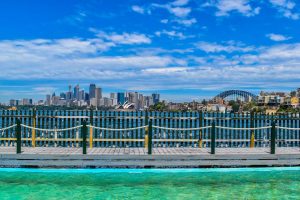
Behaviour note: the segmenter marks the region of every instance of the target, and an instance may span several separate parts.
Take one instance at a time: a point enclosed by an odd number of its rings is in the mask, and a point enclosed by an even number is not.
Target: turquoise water
[[[252,168],[248,169],[166,169],[162,170],[142,169],[134,169],[130,170],[124,169],[107,169],[75,170],[27,169],[0,169],[0,199],[40,199],[44,200],[49,199],[173,199],[275,199],[299,199],[300,195],[300,168]]]

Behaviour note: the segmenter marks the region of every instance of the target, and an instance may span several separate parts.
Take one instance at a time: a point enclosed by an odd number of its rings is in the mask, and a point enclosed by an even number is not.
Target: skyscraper
[[[95,98],[95,94],[96,86],[95,84],[90,84],[89,89],[89,97],[90,99]]]
[[[156,93],[153,93],[152,95],[154,105],[155,104],[159,103],[160,99],[160,94]]]
[[[80,91],[79,85],[76,85],[74,88],[74,98],[77,100],[79,100],[79,89]]]
[[[102,89],[97,87],[95,90],[95,98],[97,99],[101,99],[102,97]]]
[[[117,93],[117,102],[118,104],[122,104],[122,106],[125,102],[125,94],[123,93]]]

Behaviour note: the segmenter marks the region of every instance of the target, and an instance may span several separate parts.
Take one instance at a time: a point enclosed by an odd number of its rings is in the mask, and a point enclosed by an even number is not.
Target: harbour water
[[[1,199],[12,199],[16,200],[35,199],[41,199],[45,200],[50,199],[299,199],[300,191],[300,168],[243,168],[241,169],[153,169],[89,169],[85,170],[75,169],[71,170],[65,169],[60,170],[56,169],[0,169],[0,195]]]

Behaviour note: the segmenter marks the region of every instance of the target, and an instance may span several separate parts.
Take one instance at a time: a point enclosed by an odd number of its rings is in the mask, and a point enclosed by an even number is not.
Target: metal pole
[[[16,134],[16,142],[17,144],[16,153],[19,154],[21,153],[21,123],[20,119],[17,119]]]
[[[152,153],[152,120],[150,120],[149,123],[148,138],[148,154],[151,155]]]
[[[254,148],[255,146],[255,131],[253,130],[251,130],[250,146],[250,148]],[[254,128],[254,113],[255,112],[251,111],[250,116],[250,128]]]
[[[86,141],[87,143],[87,127],[85,119],[83,122],[82,131],[82,143],[83,141],[82,145],[83,149],[83,154],[84,154],[88,153],[86,152],[87,150],[87,146]]]
[[[149,127],[146,127],[145,130],[144,146],[147,150],[148,148],[148,139],[149,131]],[[148,114],[146,110],[145,115],[145,126],[148,126]]]
[[[216,139],[215,136],[216,138],[215,133],[216,129],[215,125],[215,121],[212,122],[211,135],[211,154],[215,154],[215,141]]]
[[[203,141],[202,130],[200,130],[199,133],[199,148],[203,148],[202,147],[203,143],[202,145]],[[199,116],[199,127],[202,127],[202,123],[203,119],[202,111],[200,111]]]
[[[92,150],[93,146],[93,129],[91,126],[89,132],[90,132],[89,139],[89,148],[91,148]],[[94,110],[90,109],[90,125],[93,126],[93,111]]]
[[[35,147],[36,145],[36,130],[34,129],[32,129],[32,147]],[[34,108],[33,111],[33,127],[36,128],[36,108]]]
[[[272,122],[271,135],[271,154],[275,154],[276,139],[276,126],[275,122]]]

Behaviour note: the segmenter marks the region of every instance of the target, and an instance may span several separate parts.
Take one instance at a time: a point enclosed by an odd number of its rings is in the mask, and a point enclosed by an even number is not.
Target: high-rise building
[[[160,99],[160,94],[156,93],[153,93],[152,95],[154,105],[155,104],[159,103]]]
[[[60,93],[60,98],[65,99],[66,99],[66,93]]]
[[[89,93],[85,93],[85,99],[83,99],[87,102],[90,100]]]
[[[97,99],[101,99],[102,97],[102,89],[97,87],[95,90],[95,98]]]
[[[117,93],[117,103],[123,105],[125,102],[125,94],[123,93]]]
[[[79,89],[80,91],[79,85],[76,85],[74,88],[74,99],[79,100]]]
[[[82,100],[86,99],[85,98],[85,94],[84,90],[80,90],[82,91],[79,91],[78,98],[79,101]]]
[[[95,94],[96,86],[95,84],[90,84],[89,89],[89,96],[90,100],[91,98],[95,98]]]
[[[112,99],[116,99],[117,97],[117,93],[110,93],[110,98]]]
[[[45,104],[46,106],[50,106],[51,100],[51,96],[50,95],[46,95],[46,100]]]

